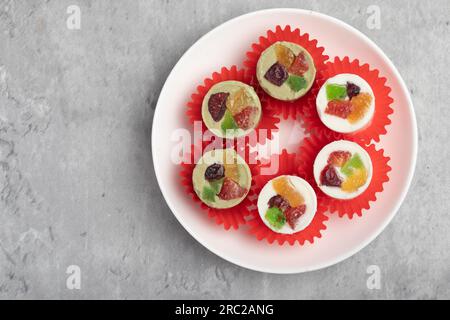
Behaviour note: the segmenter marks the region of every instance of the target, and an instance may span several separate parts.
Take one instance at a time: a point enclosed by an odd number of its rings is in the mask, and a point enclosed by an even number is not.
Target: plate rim
[[[316,11],[296,8],[272,8],[268,9],[258,10],[243,14],[228,20],[215,27],[195,41],[183,54],[172,69],[166,79],[160,93],[155,109],[152,123],[151,138],[151,144],[152,160],[155,173],[159,187],[168,206],[178,221],[189,234],[199,243],[211,252],[223,259],[234,264],[247,269],[260,272],[274,274],[296,274],[324,269],[339,263],[351,257],[363,249],[377,238],[390,223],[402,205],[409,190],[413,179],[417,163],[418,147],[418,133],[417,120],[411,96],[403,78],[393,63],[383,51],[367,36],[359,30],[343,21],[331,16]],[[287,270],[272,270],[262,267],[249,264],[243,264],[236,259],[211,248],[208,244],[200,240],[190,228],[182,220],[175,211],[167,196],[169,191],[161,184],[162,178],[159,173],[159,164],[155,160],[156,156],[154,145],[156,144],[155,137],[155,123],[159,115],[161,99],[168,89],[167,83],[173,77],[181,62],[189,52],[199,45],[200,42],[214,34],[217,30],[241,19],[256,15],[275,13],[289,13],[294,13],[311,15],[328,20],[351,32],[358,34],[374,50],[384,59],[393,72],[395,76],[399,79],[400,89],[404,92],[411,115],[412,121],[412,132],[413,138],[411,166],[406,180],[406,184],[396,202],[394,208],[380,226],[372,231],[369,237],[353,248],[336,256],[334,259],[306,267],[291,268]]]

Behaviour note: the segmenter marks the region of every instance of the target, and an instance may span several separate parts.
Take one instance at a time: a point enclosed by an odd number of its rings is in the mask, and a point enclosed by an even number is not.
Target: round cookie
[[[248,193],[251,185],[252,176],[249,167],[243,158],[238,155],[234,149],[217,149],[205,153],[198,162],[193,170],[192,179],[194,189],[197,195],[203,203],[212,208],[223,209],[234,207],[244,200]]]
[[[358,196],[364,192],[370,184],[373,169],[371,159],[368,153],[357,143],[345,140],[339,140],[326,145],[318,154],[314,163],[314,175],[316,183],[324,193],[333,198],[345,200],[352,199]]]
[[[272,230],[277,233],[286,234],[292,234],[300,231],[304,229],[310,224],[313,219],[317,209],[317,200],[316,195],[312,187],[303,179],[297,176],[284,175],[275,178],[266,183],[266,184],[259,193],[257,205],[260,216],[264,223]]]
[[[342,133],[351,133],[362,129],[369,125],[374,115],[375,109],[375,97],[372,89],[368,83],[362,78],[356,74],[343,73],[330,78],[324,83],[319,92],[316,99],[316,103],[317,111],[322,122],[331,130]]]
[[[266,93],[279,100],[290,101],[296,100],[306,94],[312,86],[316,75],[316,71],[313,59],[306,49],[297,44],[290,42],[282,41],[275,43],[262,52],[257,64],[256,74],[259,83]]]
[[[262,112],[260,101],[254,89],[250,86],[242,82],[236,81],[224,81],[213,85],[203,99],[202,108],[202,119],[208,129],[217,136],[224,138],[235,138],[247,135],[255,128],[257,127],[260,121]]]

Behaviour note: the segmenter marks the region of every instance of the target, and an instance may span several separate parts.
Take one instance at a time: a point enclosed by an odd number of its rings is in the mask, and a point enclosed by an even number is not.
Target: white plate
[[[339,262],[358,252],[380,234],[398,210],[409,188],[415,167],[417,150],[417,129],[414,111],[408,91],[400,75],[392,63],[376,45],[359,31],[336,19],[316,12],[294,9],[273,9],[250,13],[231,20],[214,29],[196,42],[183,56],[172,70],[161,92],[153,120],[152,139],[152,149],[155,172],[162,192],[170,208],[178,220],[193,237],[211,251],[223,258],[242,267],[264,272],[277,273],[297,273],[319,269]],[[327,230],[322,232],[322,237],[313,244],[289,246],[270,245],[264,241],[258,241],[243,229],[227,231],[217,225],[186,195],[179,182],[179,166],[171,161],[171,155],[175,142],[169,141],[175,129],[190,127],[184,114],[190,95],[201,81],[223,66],[242,65],[248,47],[269,29],[273,29],[278,24],[299,27],[317,40],[331,58],[335,56],[357,58],[380,70],[381,75],[386,77],[394,98],[392,123],[388,128],[388,134],[382,138],[380,144],[391,158],[390,164],[393,169],[390,175],[390,181],[384,185],[384,192],[378,195],[378,200],[371,204],[370,210],[363,212],[363,217],[350,220],[332,215],[327,223]],[[283,123],[281,135],[288,134],[295,128],[289,123]],[[289,149],[298,147],[289,145]]]

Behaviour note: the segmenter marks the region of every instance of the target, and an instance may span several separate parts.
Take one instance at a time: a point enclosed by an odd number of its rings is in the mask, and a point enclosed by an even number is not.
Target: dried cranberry
[[[336,116],[341,118],[346,119],[352,111],[353,107],[350,101],[348,100],[332,100],[330,101],[329,101],[325,110],[325,113]]]
[[[226,110],[226,102],[229,95],[229,93],[220,92],[211,95],[208,101],[208,110],[210,114],[214,121],[218,122],[222,119]]]
[[[288,73],[285,67],[284,66],[277,62],[271,66],[264,76],[268,81],[277,86],[281,86],[288,78]]]
[[[321,185],[333,187],[340,187],[342,183],[342,181],[334,167],[330,165],[327,165],[322,171],[320,177],[320,181]]]
[[[346,86],[347,90],[347,94],[349,98],[350,99],[355,96],[357,96],[360,92],[360,87],[353,83],[349,82],[348,81]]]
[[[224,177],[225,173],[224,166],[221,164],[215,164],[217,163],[213,164],[206,168],[205,175],[204,175],[206,180],[210,181],[220,179]]]
[[[229,178],[225,178],[220,192],[218,195],[219,198],[223,200],[230,200],[242,197],[246,194],[247,190],[241,187],[238,183],[233,180]]]
[[[284,211],[290,207],[289,202],[279,195],[278,195],[271,197],[268,203],[269,207],[269,208],[276,207],[280,209],[282,211]]]
[[[294,208],[289,208],[284,212],[286,219],[287,222],[292,229],[295,229],[297,223],[300,217],[305,213],[306,209],[306,204],[305,206],[304,204]]]

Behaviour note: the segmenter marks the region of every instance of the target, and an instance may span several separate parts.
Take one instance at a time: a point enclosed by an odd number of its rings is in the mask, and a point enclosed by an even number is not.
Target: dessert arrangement
[[[202,123],[202,133],[209,131],[216,137],[232,140],[254,136],[239,147],[230,147],[226,142],[208,151],[204,151],[204,142],[194,142],[189,158],[195,162],[183,161],[180,173],[182,184],[191,196],[209,216],[226,229],[245,227],[256,239],[278,244],[313,243],[326,228],[327,215],[337,213],[339,217],[362,216],[362,211],[370,208],[370,203],[376,200],[376,194],[383,191],[383,184],[389,180],[389,158],[384,155],[384,150],[376,148],[372,141],[379,141],[390,121],[392,99],[385,78],[379,76],[379,72],[366,64],[361,65],[359,61],[336,57],[333,62],[329,61],[318,41],[297,29],[276,27],[252,45],[242,70],[223,68],[206,79],[191,96],[186,113],[191,123]],[[291,117],[302,122],[307,136],[295,154],[284,151],[254,163],[250,161],[250,149],[271,139],[281,118]],[[200,156],[194,159],[195,150],[200,150]],[[260,129],[264,129],[270,134],[262,135]]]

